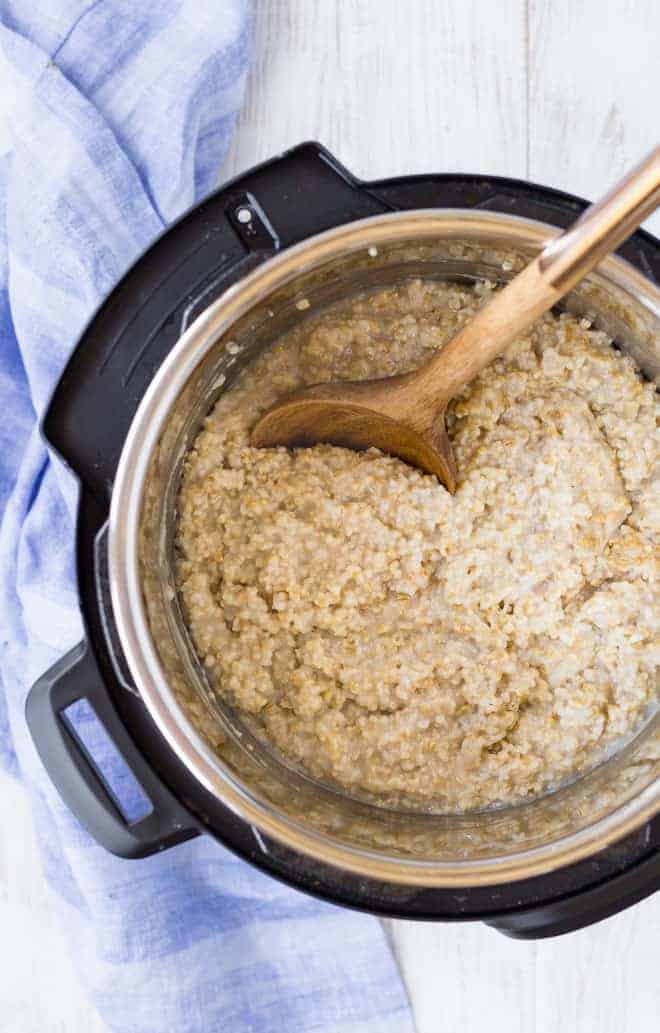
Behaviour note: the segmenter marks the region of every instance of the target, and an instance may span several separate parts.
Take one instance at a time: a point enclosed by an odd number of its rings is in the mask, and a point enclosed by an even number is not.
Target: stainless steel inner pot
[[[312,857],[371,878],[410,885],[439,887],[489,885],[536,875],[583,858],[636,828],[660,810],[660,713],[652,714],[635,738],[586,775],[533,802],[460,816],[398,811],[350,797],[295,770],[252,734],[227,704],[213,697],[185,630],[173,578],[173,533],[181,461],[203,417],[245,364],[304,314],[295,302],[306,297],[313,312],[334,298],[419,275],[437,278],[507,280],[558,231],[545,224],[496,213],[450,210],[419,211],[381,215],[333,229],[286,251],[263,264],[212,304],[187,330],[156,375],[137,412],[123,449],[112,498],[109,537],[109,562],[113,609],[124,653],[136,685],[156,725],[193,775],[237,814],[264,833]],[[657,379],[660,371],[660,290],[624,261],[610,256],[566,301],[566,308],[587,315],[633,355],[647,377]],[[225,348],[230,340],[243,346],[238,357]]]

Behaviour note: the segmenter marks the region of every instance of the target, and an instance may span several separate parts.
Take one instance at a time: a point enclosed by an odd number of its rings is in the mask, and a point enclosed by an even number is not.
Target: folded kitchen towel
[[[62,653],[82,638],[72,558],[76,487],[66,469],[49,457],[36,429],[48,396],[84,323],[136,255],[178,214],[213,186],[241,102],[248,58],[249,12],[246,0],[30,0],[0,0],[0,104],[10,110],[8,133],[0,146],[0,347],[0,758],[24,781],[31,795],[44,864],[76,966],[108,1029],[125,1033],[305,1033],[410,1033],[412,1025],[401,980],[378,921],[308,899],[252,869],[205,836],[142,862],[121,861],[99,849],[65,808],[45,775],[26,732],[23,709],[28,686]]]

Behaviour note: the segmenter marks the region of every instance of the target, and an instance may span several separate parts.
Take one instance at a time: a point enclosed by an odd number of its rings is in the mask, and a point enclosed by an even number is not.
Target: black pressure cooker
[[[592,771],[534,802],[466,815],[428,815],[400,812],[317,783],[270,752],[226,705],[212,697],[186,634],[171,571],[176,492],[183,456],[205,413],[251,357],[270,344],[300,316],[296,301],[303,297],[319,305],[348,292],[420,275],[459,280],[505,280],[584,210],[584,200],[522,181],[476,175],[430,174],[369,183],[359,182],[318,144],[308,142],[240,176],[201,202],[166,231],[130,269],[90,321],[58,383],[42,426],[47,441],[78,477],[77,572],[86,639],[38,680],[27,700],[27,719],[37,750],[64,800],[98,842],[123,858],[140,858],[206,833],[270,875],[329,901],[386,916],[447,921],[479,919],[516,938],[544,937],[583,927],[637,902],[660,887],[660,715],[650,719],[630,743]],[[660,369],[660,242],[640,230],[571,294],[565,304],[607,330],[651,378]],[[130,822],[66,717],[66,709],[81,699],[88,701],[149,799],[149,814]]]

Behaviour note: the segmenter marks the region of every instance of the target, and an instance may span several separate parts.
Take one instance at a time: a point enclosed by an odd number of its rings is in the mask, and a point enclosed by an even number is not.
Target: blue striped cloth
[[[94,309],[139,251],[175,216],[213,185],[242,99],[248,54],[249,14],[245,0],[95,0],[0,0],[0,98],[11,100],[11,147],[0,164],[0,760],[23,778],[31,795],[44,863],[75,963],[93,1002],[110,1030],[125,1033],[411,1033],[412,1025],[402,983],[378,922],[317,902],[257,873],[205,836],[143,862],[118,861],[96,846],[66,810],[43,772],[26,733],[22,707],[28,687],[47,666],[82,637],[72,564],[75,485],[62,467],[48,458],[35,426],[75,338]]]

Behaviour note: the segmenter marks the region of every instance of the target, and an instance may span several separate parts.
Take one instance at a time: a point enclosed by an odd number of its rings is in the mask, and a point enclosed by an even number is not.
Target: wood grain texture
[[[358,176],[373,178],[430,170],[477,171],[524,176],[526,147],[525,0],[405,0],[263,0],[256,8],[256,53],[246,101],[228,163],[229,171],[238,170],[308,138],[319,139]]]
[[[593,198],[648,149],[658,137],[657,99],[660,94],[660,18],[657,0],[255,0],[255,55],[247,100],[223,175],[229,176],[306,138],[321,139],[355,174],[370,178],[433,170],[478,171],[530,178]],[[659,1028],[660,984],[657,974],[660,933],[660,894],[614,919],[560,940],[532,944],[512,942],[481,925],[457,926],[390,923],[390,930],[411,992],[419,1033],[587,1033],[644,1033]],[[0,1031],[7,1033],[99,1033],[103,1027],[86,1001],[67,958],[40,870],[27,804],[17,786],[0,777],[0,829],[12,831],[0,843]]]
[[[440,925],[405,922],[391,923],[395,949],[413,1001],[418,1033],[512,1033],[650,1033],[658,1028],[660,1017],[660,987],[657,976],[660,929],[660,893],[613,918],[567,937],[530,943],[513,941],[482,925]]]
[[[657,102],[660,95],[660,9],[657,0],[528,0],[529,108],[528,178],[594,199],[658,142],[660,127]],[[657,212],[645,225],[656,233],[660,233],[660,216]]]

